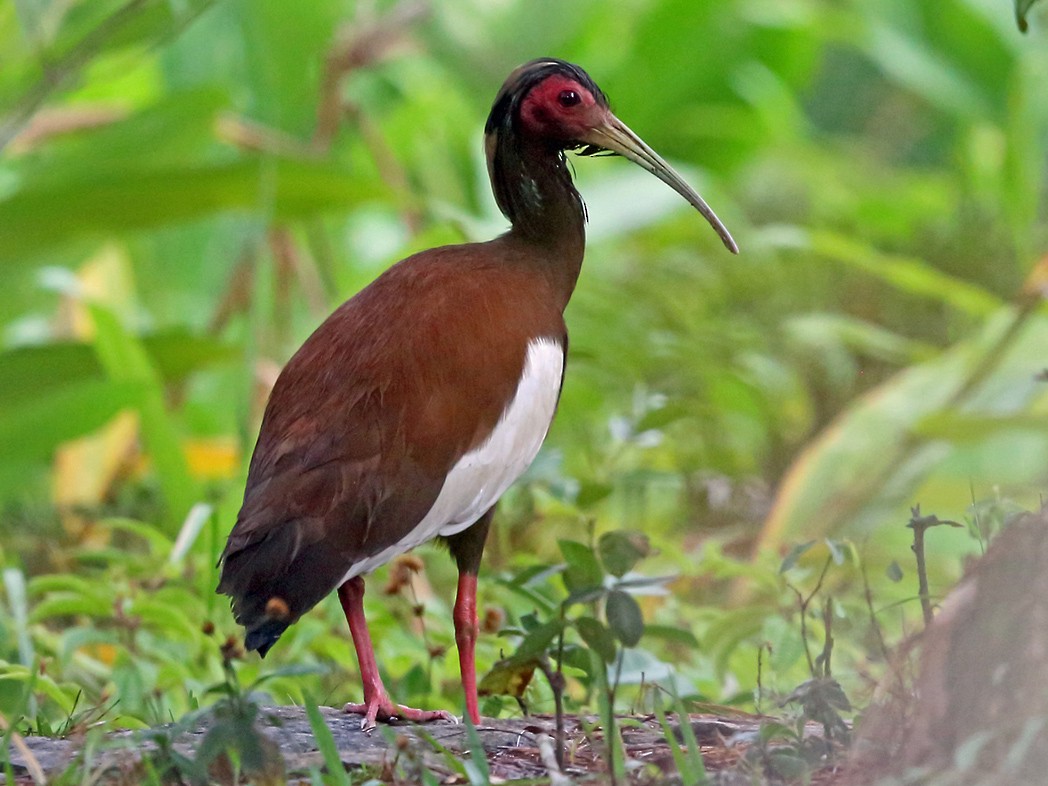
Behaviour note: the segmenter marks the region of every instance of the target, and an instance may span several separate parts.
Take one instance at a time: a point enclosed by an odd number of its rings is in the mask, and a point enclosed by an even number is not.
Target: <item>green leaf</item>
[[[947,409],[928,415],[915,424],[914,432],[926,438],[946,440],[956,445],[977,444],[1004,433],[1011,432],[1023,433],[1038,432],[1048,436],[1048,421],[1043,414],[1035,412],[1008,414],[980,414],[964,412],[954,409]]]
[[[158,531],[154,525],[126,518],[106,518],[99,525],[114,531],[130,533],[140,538],[149,544],[150,552],[157,556],[165,557],[171,550],[173,543],[171,539]]]
[[[136,380],[116,380],[111,381],[86,381],[78,382],[0,410],[0,460],[37,460],[50,458],[56,447],[66,441],[86,435],[100,428],[120,411],[139,407],[147,388]]]
[[[616,589],[609,592],[605,604],[605,611],[609,627],[614,635],[627,647],[634,647],[640,640],[644,631],[643,617],[639,606],[634,598],[625,592]]]
[[[699,645],[699,641],[689,629],[672,625],[665,625],[649,624],[645,626],[644,635],[650,638],[657,638],[671,644],[681,645],[694,649],[698,649]]]
[[[1017,25],[1022,32],[1027,32],[1028,26],[1027,14],[1029,10],[1038,0],[1015,0],[1015,12]]]
[[[679,695],[674,695],[674,702],[678,717],[679,729],[686,753],[690,769],[698,776],[698,783],[707,783],[708,779],[703,758],[701,754],[701,749],[697,740],[690,716],[686,711],[685,705]]]
[[[564,584],[569,593],[589,590],[601,587],[603,583],[603,571],[592,549],[587,545],[571,540],[559,540],[559,545],[567,566],[563,575]]]
[[[170,225],[233,210],[255,210],[284,220],[349,207],[378,195],[373,179],[360,177],[331,164],[282,159],[250,158],[227,163],[202,164],[166,169],[115,169],[87,180],[28,186],[0,202],[0,258],[16,263],[65,244],[86,239],[101,240],[120,233]]]
[[[325,721],[316,703],[308,697],[305,702],[305,708],[317,747],[322,754],[329,779],[324,783],[329,783],[335,786],[350,786],[351,780],[344,766],[332,733]]]
[[[88,380],[98,382],[105,380],[103,370],[90,346],[86,344],[70,342],[57,342],[42,345],[19,347],[0,352],[0,405],[4,408],[23,401],[35,399],[59,389],[69,387],[72,383]]]
[[[607,628],[598,619],[583,616],[575,620],[574,624],[579,634],[588,647],[598,653],[607,663],[611,663],[615,658],[618,650],[615,639]]]
[[[762,533],[762,549],[799,536],[834,535],[847,525],[849,537],[868,532],[886,519],[898,516],[900,508],[909,505],[918,486],[928,498],[955,495],[963,489],[993,485],[1006,476],[1010,485],[1035,482],[1034,468],[1048,449],[1048,435],[1042,427],[1019,435],[1006,451],[995,439],[955,448],[947,442],[925,436],[920,430],[938,414],[956,409],[955,396],[963,395],[966,414],[999,417],[1033,413],[1044,386],[1033,377],[1031,361],[1048,343],[1048,316],[1038,314],[1027,317],[1018,331],[1013,329],[1017,315],[1012,309],[1004,309],[972,334],[931,361],[907,369],[855,401],[806,447],[786,473]],[[945,465],[951,472],[936,476],[933,471]],[[968,389],[974,374],[980,377],[978,384]]]
[[[0,408],[11,406],[86,381],[101,382],[105,380],[105,372],[91,344],[78,342],[55,342],[18,347],[0,352]],[[196,370],[240,357],[240,349],[209,337],[197,336],[181,329],[140,337],[142,345],[154,362],[163,380],[168,383],[180,381]]]
[[[113,608],[101,598],[96,595],[90,595],[55,593],[37,603],[32,610],[30,619],[35,622],[61,616],[71,616],[84,615],[99,618],[109,617],[113,612]]]
[[[782,574],[788,571],[794,567],[798,561],[817,541],[811,540],[804,543],[794,546],[783,560],[779,569],[779,573]]]
[[[523,660],[539,657],[545,654],[550,645],[563,629],[564,623],[558,618],[541,624],[528,632],[523,639],[512,657],[516,659]]]
[[[663,731],[663,735],[669,748],[675,766],[684,786],[700,786],[700,773],[689,767],[683,751],[677,742],[677,736],[668,721],[662,706],[662,695],[660,691],[656,691],[654,705],[656,715]]]
[[[612,493],[614,489],[613,485],[607,483],[591,482],[583,482],[580,487],[575,499],[575,503],[579,508],[586,509],[607,498]]]
[[[35,662],[36,655],[28,624],[29,620],[27,587],[25,575],[21,569],[11,567],[2,569],[2,580],[8,606],[10,610],[12,631],[17,642],[18,657],[23,666],[29,667]]]
[[[640,532],[619,530],[606,533],[599,538],[598,549],[604,567],[610,575],[620,578],[632,569],[638,561],[651,553],[650,543],[646,535]]]
[[[140,340],[143,347],[149,355],[165,383],[181,382],[192,373],[206,367],[239,359],[242,349],[209,336],[197,335],[181,328],[141,336]]]
[[[111,311],[97,305],[91,305],[90,310],[95,326],[95,346],[100,362],[114,381],[137,383],[145,389],[138,407],[142,432],[149,454],[156,466],[156,474],[169,507],[171,528],[180,523],[198,498],[196,483],[190,475],[187,461],[165,400],[163,384],[155,367],[140,341],[125,329]]]

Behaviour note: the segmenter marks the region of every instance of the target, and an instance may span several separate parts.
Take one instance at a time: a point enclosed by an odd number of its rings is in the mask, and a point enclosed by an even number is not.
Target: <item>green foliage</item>
[[[321,0],[289,9],[281,1],[23,1],[0,5],[0,420],[0,712],[18,729],[62,733],[87,718],[133,727],[181,717],[221,698],[207,690],[225,678],[217,644],[237,632],[215,588],[214,561],[239,505],[243,479],[271,375],[328,312],[398,258],[440,243],[487,238],[505,228],[488,192],[479,134],[494,91],[514,65],[550,53],[582,63],[611,96],[617,113],[694,182],[737,236],[743,255],[729,259],[702,221],[661,183],[621,162],[578,160],[575,168],[590,214],[588,262],[566,317],[572,335],[568,376],[546,449],[503,505],[486,557],[481,602],[506,614],[502,637],[481,636],[478,654],[490,690],[549,712],[555,693],[534,671],[562,670],[567,708],[612,715],[650,700],[615,687],[656,683],[677,696],[743,704],[795,694],[799,714],[831,724],[847,715],[817,664],[831,637],[835,682],[856,704],[882,657],[869,632],[875,618],[889,642],[921,618],[904,523],[915,500],[968,528],[936,531],[926,559],[930,594],[937,598],[1014,510],[1038,505],[1047,455],[1044,292],[1046,108],[1043,3],[1015,0],[1015,19],[976,0],[887,0],[871,3],[640,0],[614,9],[601,2],[434,2],[425,16],[390,1]],[[426,570],[436,592],[419,617],[401,599],[368,607],[388,686],[400,702],[459,706],[447,604],[453,568],[435,555]],[[327,602],[292,628],[266,662],[244,661],[241,680],[299,663],[313,671],[257,685],[267,701],[341,700],[357,679],[336,602]],[[812,752],[774,728],[758,766],[785,776]],[[490,696],[484,712],[516,712],[516,701]]]
[[[1021,31],[1026,32],[1028,28],[1027,14],[1032,6],[1038,1],[1036,0],[1015,0],[1015,10],[1017,23]]]

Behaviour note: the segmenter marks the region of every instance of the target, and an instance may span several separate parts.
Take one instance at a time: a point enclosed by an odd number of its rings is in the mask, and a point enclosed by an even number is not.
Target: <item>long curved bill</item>
[[[580,141],[592,146],[614,152],[637,164],[666,183],[689,202],[709,222],[728,250],[735,254],[739,252],[738,247],[728,230],[701,196],[689,186],[676,171],[619,119],[609,113],[605,122],[589,131]],[[582,151],[583,156],[591,151]]]

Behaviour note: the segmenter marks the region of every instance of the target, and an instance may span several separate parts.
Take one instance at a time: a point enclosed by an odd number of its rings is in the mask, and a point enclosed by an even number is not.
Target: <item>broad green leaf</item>
[[[104,239],[115,234],[163,226],[235,210],[251,210],[285,219],[344,209],[378,195],[375,179],[360,177],[330,164],[262,157],[165,169],[116,169],[83,181],[68,181],[47,185],[28,185],[0,203],[0,257],[14,263],[74,241]]]
[[[584,482],[581,485],[575,499],[575,503],[579,508],[586,509],[607,498],[613,492],[614,488],[611,484],[598,482]]]
[[[90,578],[69,574],[54,573],[33,577],[28,583],[29,594],[36,599],[54,592],[64,592],[72,594],[91,595],[97,592],[98,587]]]
[[[999,434],[1007,432],[1038,433],[1048,436],[1048,418],[1042,411],[1035,411],[1012,414],[976,414],[950,409],[930,414],[916,423],[914,429],[915,433],[925,438],[946,440],[957,445],[968,444],[978,444]]]
[[[170,383],[184,380],[190,374],[205,367],[230,361],[240,357],[241,351],[238,347],[211,337],[192,333],[180,328],[141,336],[141,342],[165,382]]]
[[[60,593],[54,593],[35,604],[30,615],[30,619],[35,622],[55,617],[85,615],[98,618],[110,616],[113,612],[112,606],[103,599],[95,595],[88,596],[80,594]]]
[[[96,334],[94,343],[100,362],[113,380],[137,383],[144,389],[138,408],[142,431],[149,454],[156,466],[158,480],[166,498],[173,521],[180,523],[193,504],[199,500],[196,484],[190,475],[186,458],[164,398],[163,386],[156,369],[141,343],[124,328],[112,312],[99,306],[90,306],[90,312],[94,321]]]
[[[990,441],[978,442],[978,452],[960,453],[941,430],[927,436],[922,429],[962,405],[969,417],[1024,417],[1041,398],[1043,391],[1035,376],[1036,358],[1048,341],[1048,316],[1030,316],[1020,330],[1012,330],[1016,314],[1007,308],[971,337],[959,342],[934,360],[907,369],[858,400],[808,446],[787,472],[763,532],[764,547],[802,535],[806,536],[864,532],[907,509],[922,484],[949,483],[960,495],[971,486],[1027,482],[1048,450],[1048,436],[1042,428],[1022,433],[1012,449],[1030,451],[1025,459],[1014,453],[1006,456]],[[957,462],[955,479],[931,473],[949,462]]]
[[[1030,8],[1039,0],[1015,0],[1015,12],[1017,25],[1022,32],[1027,32],[1028,28],[1028,24],[1027,15]]]
[[[101,427],[120,411],[139,407],[146,394],[146,386],[135,380],[78,382],[0,410],[0,460],[30,461],[49,458],[57,446],[66,441],[86,435]]]
[[[101,381],[105,379],[104,371],[91,344],[76,342],[55,342],[45,344],[21,346],[0,352],[0,406],[6,407],[85,380]],[[141,336],[140,341],[152,359],[165,382],[178,382],[199,368],[233,359],[241,354],[237,348],[212,338],[195,335],[182,329]]]
[[[617,589],[609,592],[606,601],[605,611],[611,632],[627,647],[634,647],[640,640],[644,631],[643,617],[639,606],[634,598],[627,593]]]
[[[158,531],[155,525],[126,518],[108,518],[100,522],[100,526],[116,531],[131,533],[148,543],[152,554],[163,557],[169,553],[173,544],[170,538]]]
[[[589,546],[575,541],[563,539],[558,541],[559,546],[567,566],[562,577],[566,588],[570,593],[574,593],[598,588],[602,586],[604,574],[595,554]]]
[[[610,575],[620,578],[632,569],[637,562],[651,553],[650,542],[645,534],[638,532],[619,530],[603,534],[598,541],[598,550],[605,569]]]
[[[519,645],[512,658],[519,661],[526,660],[542,656],[564,628],[564,623],[558,618],[541,624],[527,633]]]
[[[315,123],[317,96],[321,87],[323,57],[332,45],[332,30],[341,19],[344,7],[340,3],[329,0],[313,0],[308,13],[288,13],[288,7],[283,0],[232,0],[233,17],[240,26],[239,41],[243,47],[247,68],[245,75],[250,114],[268,125],[303,138],[313,131]]]
[[[649,624],[645,625],[645,637],[659,639],[671,644],[681,645],[696,650],[700,647],[697,637],[689,629],[672,625]]]
[[[36,399],[53,391],[68,386],[73,382],[89,380],[100,382],[106,378],[89,344],[69,342],[56,342],[42,345],[17,347],[0,352],[0,404],[4,408],[28,399]]]
[[[614,660],[617,653],[617,646],[614,638],[608,629],[598,619],[583,616],[573,622],[579,634],[588,647],[598,653],[608,664]]]

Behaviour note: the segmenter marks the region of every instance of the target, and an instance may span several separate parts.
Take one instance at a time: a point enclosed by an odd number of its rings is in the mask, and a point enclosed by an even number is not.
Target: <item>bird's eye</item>
[[[571,90],[562,90],[558,96],[558,101],[562,107],[572,107],[578,105],[581,101],[581,97],[578,92]]]

